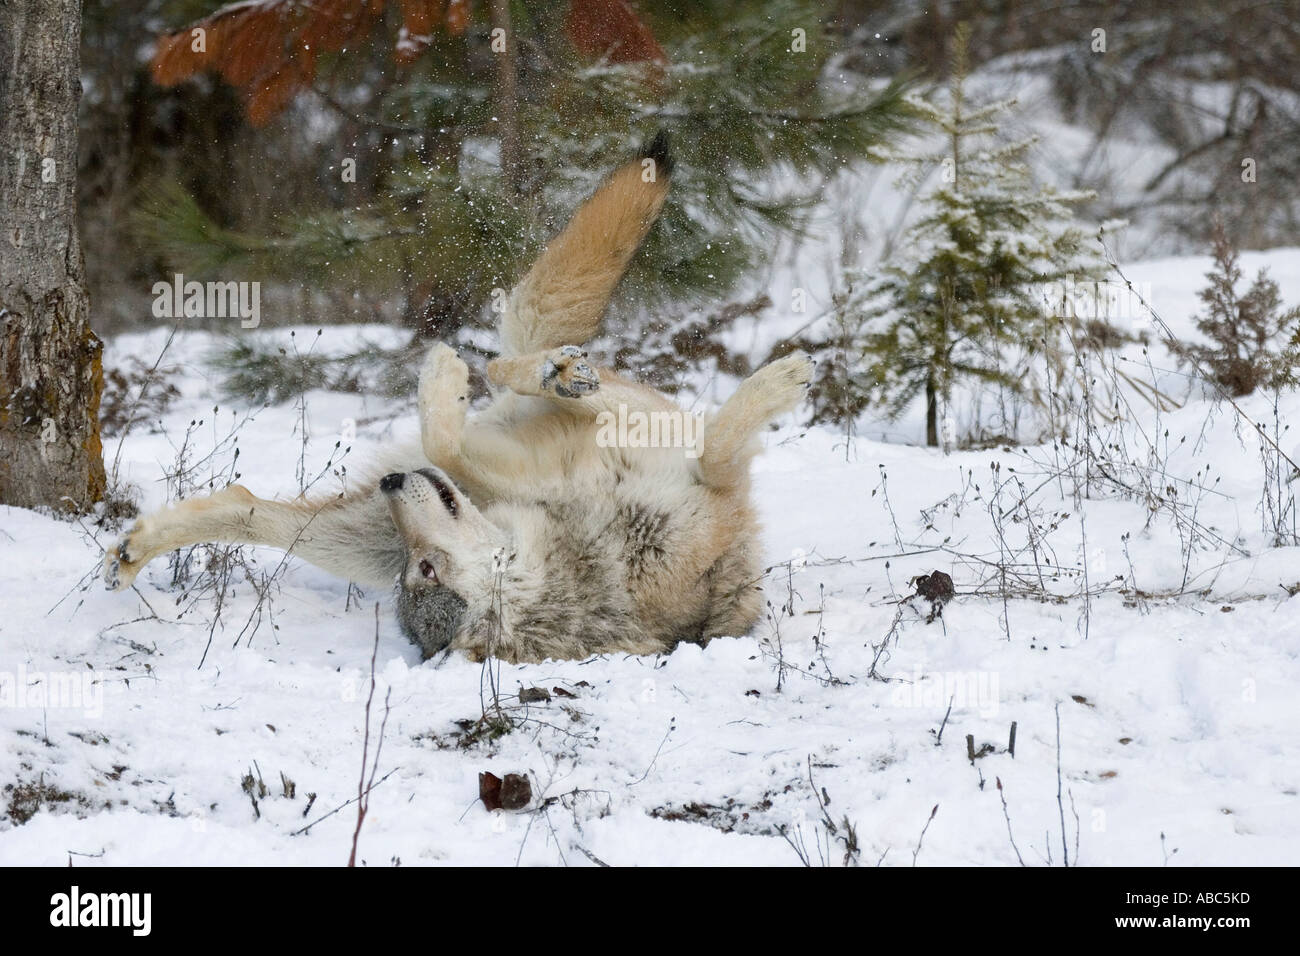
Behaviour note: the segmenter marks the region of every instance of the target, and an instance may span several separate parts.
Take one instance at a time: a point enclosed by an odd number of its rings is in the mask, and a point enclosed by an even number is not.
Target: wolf
[[[423,362],[418,384],[419,447],[391,449],[356,489],[334,497],[285,501],[260,499],[238,484],[143,517],[106,553],[103,577],[111,590],[128,588],[148,561],[173,550],[206,542],[249,543],[280,548],[324,570],[361,584],[397,587],[396,617],[426,658],[451,649],[516,662],[582,658],[607,653],[649,654],[750,630],[762,610],[758,534],[749,473],[763,427],[799,404],[811,380],[812,363],[804,353],[791,354],[760,368],[676,447],[622,447],[597,439],[608,415],[690,414],[656,390],[596,365],[583,345],[596,335],[611,295],[665,201],[674,165],[662,134],[600,184],[507,297],[499,324],[500,354],[486,365],[492,402],[471,416],[467,365],[449,345],[434,344]]]

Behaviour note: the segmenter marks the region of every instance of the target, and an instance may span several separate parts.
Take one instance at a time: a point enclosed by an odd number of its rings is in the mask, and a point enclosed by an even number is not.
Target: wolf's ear
[[[632,257],[658,215],[666,198],[674,165],[667,134],[662,131],[640,149],[637,157],[615,170],[577,211],[566,228],[553,239],[511,295],[501,320],[502,355],[507,357],[547,350],[565,345],[586,343],[597,335],[603,314]]]

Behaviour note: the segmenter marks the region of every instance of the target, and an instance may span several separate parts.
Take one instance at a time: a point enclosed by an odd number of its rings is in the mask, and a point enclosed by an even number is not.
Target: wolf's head
[[[379,483],[406,551],[397,606],[399,620],[406,634],[421,647],[426,659],[446,647],[461,629],[472,626],[490,612],[495,576],[494,564],[510,538],[483,515],[441,470],[430,467],[407,473],[395,473],[385,476]]]

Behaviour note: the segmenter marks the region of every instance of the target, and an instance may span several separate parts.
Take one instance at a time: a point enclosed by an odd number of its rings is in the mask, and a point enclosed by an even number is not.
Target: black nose
[[[403,473],[390,473],[381,479],[380,486],[380,490],[386,493],[393,492],[402,489],[406,475]]]

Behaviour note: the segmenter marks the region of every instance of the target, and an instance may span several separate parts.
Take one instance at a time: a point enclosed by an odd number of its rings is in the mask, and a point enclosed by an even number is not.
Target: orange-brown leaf
[[[403,28],[410,34],[417,36],[427,36],[431,34],[435,23],[434,3],[429,0],[400,0]]]
[[[487,770],[479,773],[480,798],[489,812],[501,809],[501,795],[502,779]]]
[[[246,112],[250,123],[255,126],[263,126],[286,106],[295,96],[309,85],[310,77],[303,61],[291,61],[282,69],[258,81],[247,91]]]
[[[406,64],[413,62],[429,47],[433,30],[441,23],[443,0],[400,0],[403,18],[402,28],[393,53],[395,62]]]
[[[264,123],[314,81],[318,53],[336,51],[365,34],[383,8],[383,0],[261,0],[228,5],[182,30],[159,39],[152,63],[152,78],[161,85],[173,85],[205,69],[216,69],[225,80],[244,92],[248,117],[256,126]],[[202,53],[193,50],[195,30],[202,30],[206,48]]]
[[[248,0],[227,5],[184,29],[159,38],[151,66],[155,83],[171,86],[207,69],[216,70],[227,82],[244,92],[249,120],[261,126],[315,80],[318,54],[338,51],[363,39],[384,10],[384,0]],[[399,0],[403,30],[393,53],[398,62],[412,62],[428,47],[430,34],[440,26],[453,35],[464,34],[471,16],[470,0]],[[206,48],[199,53],[193,50],[195,30],[202,30]]]
[[[667,64],[667,56],[649,28],[639,17],[627,0],[570,0],[566,29],[571,43],[580,55],[594,59],[605,58],[614,63],[649,62]]]
[[[444,21],[447,31],[450,35],[459,36],[464,34],[470,21],[470,5],[469,0],[448,0]]]
[[[372,0],[373,8],[354,4],[324,4],[313,8],[311,16],[306,17],[297,38],[301,46],[321,52],[337,52],[368,28],[369,24],[382,10],[383,0]]]
[[[188,30],[161,38],[151,65],[152,76],[155,83],[164,86],[174,85],[202,70],[210,64],[210,54],[206,52],[194,52],[192,48],[192,37]]]

